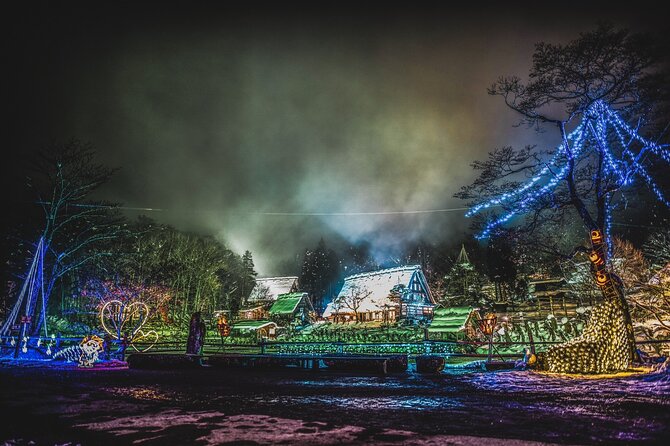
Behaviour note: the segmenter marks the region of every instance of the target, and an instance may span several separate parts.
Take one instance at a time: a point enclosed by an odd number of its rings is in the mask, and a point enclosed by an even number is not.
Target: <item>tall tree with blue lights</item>
[[[660,98],[667,97],[667,83],[659,81],[665,76],[659,68],[664,56],[649,37],[603,25],[565,45],[537,43],[527,83],[516,77],[500,77],[489,90],[489,94],[502,97],[506,105],[519,115],[523,123],[540,130],[554,130],[560,139],[556,147],[544,150],[532,145],[518,150],[510,147],[495,149],[486,161],[476,162],[472,166],[481,173],[471,185],[463,187],[457,196],[473,203],[467,216],[477,216],[478,237],[484,239],[509,231],[533,238],[531,243],[541,250],[543,241],[537,238],[540,229],[549,225],[562,226],[578,220],[588,232],[590,246],[578,246],[571,254],[586,252],[591,263],[593,276],[604,297],[581,336],[567,343],[548,349],[540,364],[549,371],[579,373],[599,373],[626,369],[636,356],[632,324],[620,279],[612,273],[609,261],[612,213],[638,186],[646,186],[659,201],[668,207],[670,203],[652,175],[660,164],[667,168],[670,158],[669,146],[644,135],[657,133],[659,121],[655,114]],[[514,229],[505,228],[507,223],[514,223]]]

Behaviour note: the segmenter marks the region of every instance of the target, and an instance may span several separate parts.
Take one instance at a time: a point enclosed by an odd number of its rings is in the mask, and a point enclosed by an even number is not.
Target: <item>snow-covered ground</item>
[[[38,364],[4,364],[0,369],[0,440],[12,444],[65,444],[219,444],[230,442],[241,444],[436,444],[531,444],[535,442],[569,444],[639,444],[660,442],[670,435],[670,383],[638,374],[605,379],[575,378],[521,371],[488,373],[460,370],[433,376],[423,376],[411,373],[394,376],[352,376],[325,372],[293,371],[272,372],[204,370],[173,372],[143,371],[109,368],[105,370],[79,370],[65,367],[53,368]]]

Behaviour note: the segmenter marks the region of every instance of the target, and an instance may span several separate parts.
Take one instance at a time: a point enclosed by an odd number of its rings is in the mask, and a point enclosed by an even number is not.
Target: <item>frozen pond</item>
[[[483,437],[492,444],[514,440],[518,444],[541,442],[566,444],[661,443],[670,436],[670,383],[647,380],[640,376],[602,379],[577,379],[517,371],[491,373],[456,371],[434,376],[423,376],[412,373],[394,376],[354,376],[324,372],[297,371],[199,370],[176,372],[125,370],[69,370],[39,367],[5,367],[0,369],[2,393],[2,440],[15,444],[80,442],[84,444],[177,444],[241,442],[236,444],[340,444],[344,443],[411,444],[481,444]]]

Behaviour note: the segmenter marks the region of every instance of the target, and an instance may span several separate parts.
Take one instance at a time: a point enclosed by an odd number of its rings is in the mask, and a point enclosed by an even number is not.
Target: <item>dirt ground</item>
[[[354,376],[329,372],[232,370],[148,371],[121,369],[80,370],[74,367],[0,363],[0,440],[9,445],[100,444],[182,445],[189,444],[312,444],[465,445],[498,444],[667,444],[670,439],[670,384],[637,376],[602,379],[576,379],[519,371],[488,373],[458,371],[428,377],[412,373],[393,376]]]

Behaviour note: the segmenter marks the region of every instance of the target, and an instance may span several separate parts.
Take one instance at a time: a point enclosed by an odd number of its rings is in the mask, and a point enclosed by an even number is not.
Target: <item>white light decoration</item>
[[[52,352],[51,348],[53,344],[55,341],[56,336],[52,333],[50,337],[46,352],[47,356],[51,356]]]
[[[80,367],[92,367],[99,357],[99,353],[103,351],[103,341],[100,337],[93,335],[84,337],[79,345],[72,346],[64,349],[56,353],[53,358],[56,359],[63,357],[67,361],[72,362],[76,361]]]

